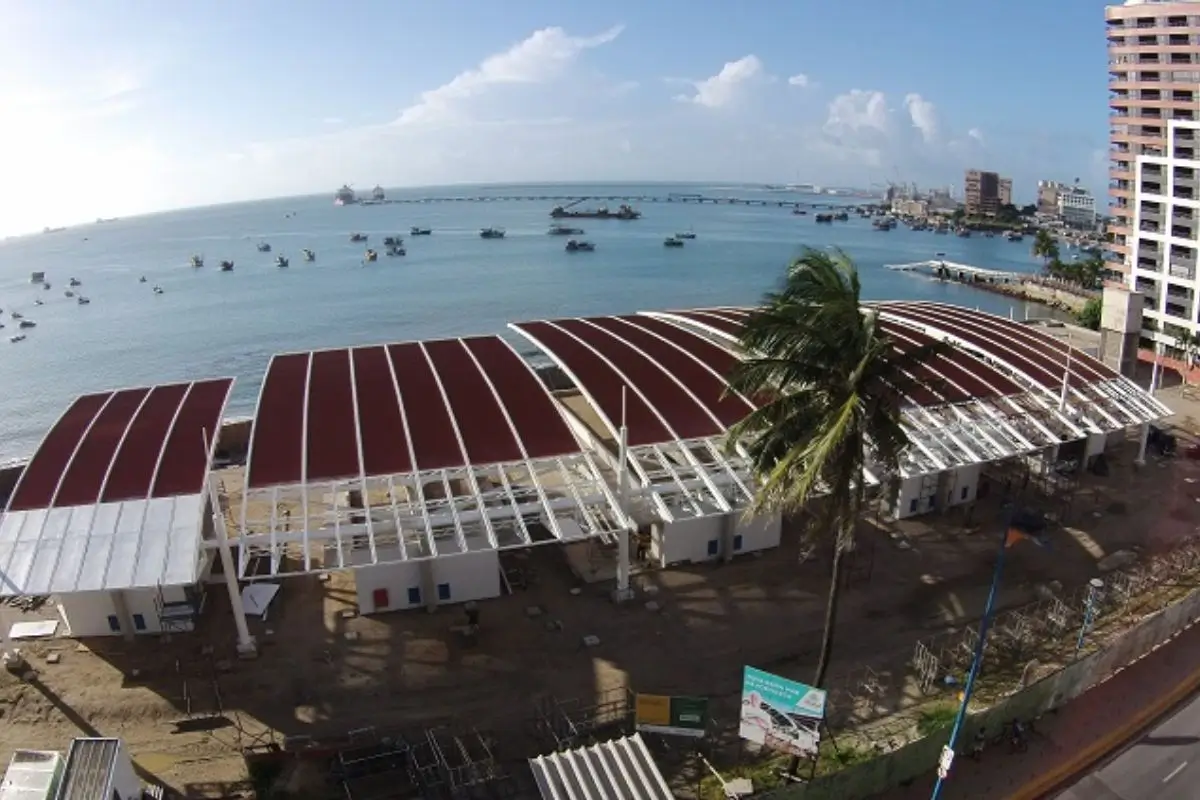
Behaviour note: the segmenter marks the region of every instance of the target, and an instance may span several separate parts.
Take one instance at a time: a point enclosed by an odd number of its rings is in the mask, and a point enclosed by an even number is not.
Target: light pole
[[[963,697],[955,718],[947,745],[943,748],[937,773],[937,779],[931,795],[931,800],[936,800],[940,798],[944,781],[949,776],[954,756],[954,749],[964,721],[977,677],[982,665],[986,639],[993,615],[995,603],[1002,575],[1006,552],[1012,535],[1011,523],[1004,526],[990,587],[970,668],[963,692]]]
[[[1100,594],[1104,587],[1104,583],[1098,578],[1094,578],[1089,581],[1088,592],[1085,606],[1084,619],[1077,640],[1074,656],[1076,660],[1082,648],[1086,634],[1090,629],[1093,622],[1097,603],[1100,598]]]

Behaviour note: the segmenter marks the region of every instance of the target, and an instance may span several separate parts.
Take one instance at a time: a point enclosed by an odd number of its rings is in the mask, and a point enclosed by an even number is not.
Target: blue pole
[[[995,603],[1002,574],[1007,546],[1008,528],[1006,524],[1003,531],[998,555],[987,600],[980,625],[979,637],[974,650],[972,663],[963,691],[963,697],[954,722],[947,747],[953,752],[965,718],[977,676],[982,665],[985,642],[992,618]],[[931,800],[939,800],[944,781],[940,771],[931,795]]]

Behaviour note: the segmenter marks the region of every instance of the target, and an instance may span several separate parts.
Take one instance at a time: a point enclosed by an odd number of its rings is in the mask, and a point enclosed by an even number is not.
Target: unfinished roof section
[[[79,397],[51,428],[18,481],[0,525],[0,595],[30,595],[185,584],[197,580],[204,488],[217,435],[233,379],[222,379],[121,390]]]
[[[673,795],[640,735],[635,735],[595,745],[537,757],[530,760],[530,767],[543,800],[671,800]]]
[[[867,304],[879,310],[881,328],[889,335],[898,354],[937,340],[951,344],[951,350],[913,367],[914,386],[902,414],[914,446],[905,455],[904,474],[922,474],[969,463],[992,460],[1086,435],[1117,430],[1164,416],[1170,412],[1141,389],[1078,350],[1067,346],[1033,328],[996,316],[945,304],[888,302]],[[735,346],[750,308],[713,308],[686,311],[648,312],[651,316],[673,322]],[[1062,402],[1063,381],[1068,385],[1067,403]]]
[[[631,468],[660,518],[669,520],[729,511],[751,497],[744,454],[726,455],[720,440],[726,430],[752,410],[751,402],[728,390],[725,376],[737,360],[727,348],[660,320],[636,315],[515,323],[509,326],[543,350],[569,377],[598,414],[603,429],[595,433],[602,439],[615,440],[622,423],[626,426]]]
[[[477,337],[283,354],[273,357],[261,389],[251,439],[242,512],[241,571],[257,556],[269,557],[270,574],[286,574],[425,558],[606,534],[616,527],[615,502],[591,457],[585,454],[543,383],[519,355],[499,337]]]

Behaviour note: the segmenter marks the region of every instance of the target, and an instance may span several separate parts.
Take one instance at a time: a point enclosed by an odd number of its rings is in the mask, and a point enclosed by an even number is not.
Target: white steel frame
[[[1074,392],[1072,405],[1060,410],[1059,387],[1046,387],[1015,366],[932,325],[921,325],[903,316],[887,313],[887,303],[876,303],[881,318],[896,325],[921,331],[932,338],[947,341],[1007,376],[1027,390],[1020,394],[923,407],[909,399],[902,411],[902,423],[913,444],[901,455],[900,478],[918,477],[975,464],[992,462],[1057,446],[1066,439],[1077,439],[1092,433],[1113,432],[1168,416],[1170,411],[1125,378],[1089,384],[1088,393]],[[737,337],[722,329],[676,312],[641,312],[705,338],[737,355]],[[750,309],[727,307],[695,310],[730,321],[748,316]],[[925,365],[949,383],[953,383],[932,365]],[[1095,409],[1102,424],[1085,412]],[[1128,421],[1124,424],[1111,411]],[[975,375],[986,382],[986,375]]]
[[[312,483],[307,480],[307,446],[302,442],[301,482],[243,490],[238,534],[232,540],[239,545],[238,574],[245,579],[287,576],[421,560],[598,537],[607,541],[627,524],[608,480],[592,455],[581,446],[579,453],[544,459],[529,459],[515,424],[474,354],[463,346],[483,375],[524,457],[516,461],[384,475],[368,475],[362,471],[362,426],[358,417],[356,388],[354,426],[359,452],[360,475]],[[411,424],[394,367],[388,359],[411,463],[419,463],[412,449]],[[431,360],[442,403],[452,421],[460,449],[466,453],[458,423]],[[300,521],[279,512],[285,506],[300,508]],[[349,507],[350,492],[359,492],[363,508]],[[535,524],[549,532],[549,538],[535,538]],[[325,551],[318,566],[312,557],[317,546]],[[301,430],[307,431],[307,389]],[[259,558],[265,560],[266,571],[252,569]],[[356,386],[351,357],[350,387]],[[265,513],[251,513],[251,506],[267,509]],[[246,463],[251,462],[254,435]],[[573,520],[574,526],[562,525],[564,519]]]

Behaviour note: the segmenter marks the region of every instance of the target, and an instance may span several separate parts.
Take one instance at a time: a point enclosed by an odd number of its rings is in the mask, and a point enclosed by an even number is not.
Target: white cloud
[[[984,144],[984,136],[982,131],[978,128],[972,128],[967,131],[967,137],[980,144]]]
[[[933,103],[923,98],[919,93],[908,93],[904,99],[904,105],[908,112],[912,126],[918,130],[926,143],[931,143],[936,140],[939,130],[939,126],[936,108]]]
[[[809,76],[803,73],[798,73],[788,78],[787,83],[791,86],[803,88],[810,86],[810,81]]]
[[[694,103],[710,108],[719,108],[728,106],[737,100],[744,88],[757,81],[767,79],[761,60],[752,54],[735,61],[725,63],[718,73],[706,79],[691,82],[695,90],[694,94],[677,96],[677,100]]]
[[[559,27],[542,28],[503,52],[484,59],[477,67],[464,71],[445,84],[422,93],[417,103],[403,110],[395,124],[403,125],[455,120],[458,116],[457,104],[500,85],[545,83],[561,73],[563,69],[585,51],[612,42],[621,34],[624,26],[616,26],[594,36],[586,37],[571,36]]]
[[[826,121],[824,127],[825,131],[833,135],[842,135],[874,131],[880,133],[888,133],[891,126],[890,115],[885,95],[881,91],[853,89],[847,93],[837,96],[830,104]]]
[[[326,125],[336,126],[344,123],[344,119],[334,116],[323,118],[322,123]]]

